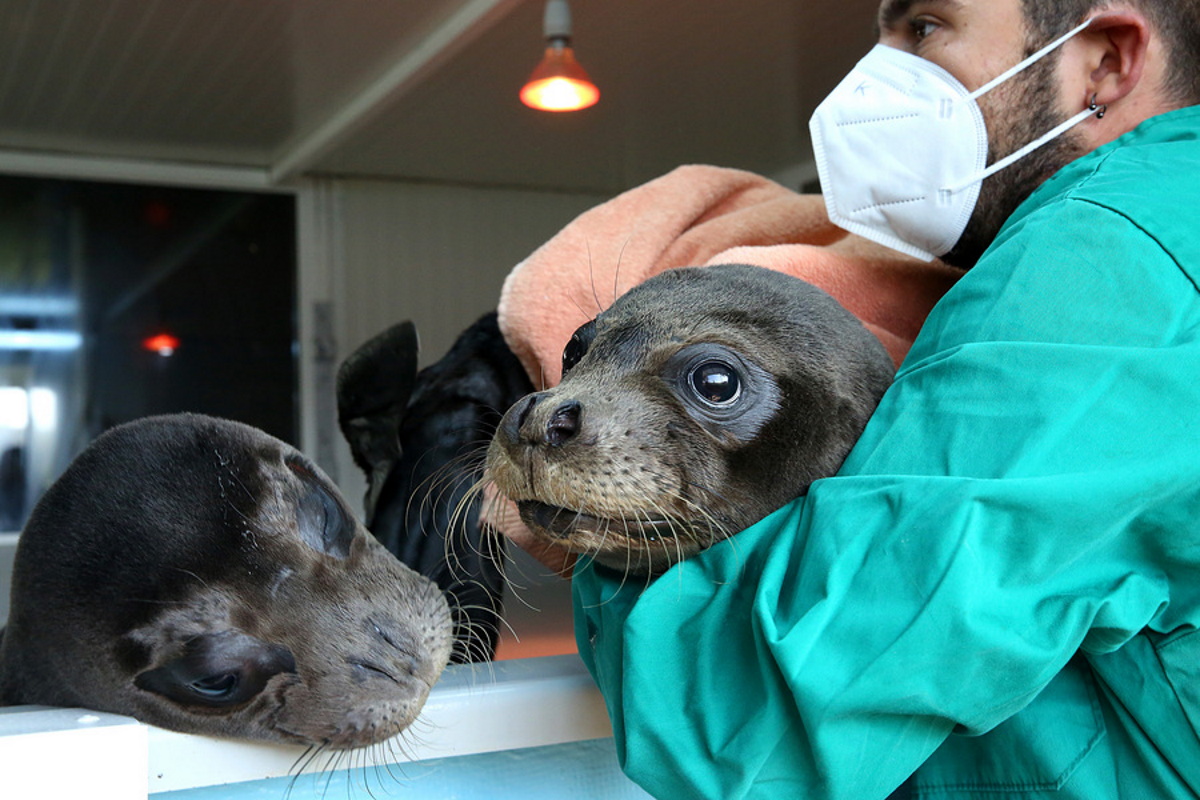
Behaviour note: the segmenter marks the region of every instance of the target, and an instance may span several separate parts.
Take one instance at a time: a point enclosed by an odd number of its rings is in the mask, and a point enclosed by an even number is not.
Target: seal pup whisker
[[[600,300],[595,280],[594,264],[590,247],[590,237],[584,241],[587,253],[589,285],[596,308],[596,313],[600,313],[604,310],[605,306]],[[585,313],[584,320],[590,319],[593,315]]]
[[[322,798],[327,797],[335,772],[341,761],[341,754],[335,751],[333,751],[322,766],[316,778],[319,782],[323,777],[324,785],[320,792]]]
[[[583,306],[579,304],[578,299],[577,301],[573,295],[569,298],[571,302],[579,312],[581,320],[590,318],[590,314]],[[543,374],[543,385],[545,383]]]
[[[414,487],[405,507],[406,512],[411,509],[414,502],[418,502],[418,508],[423,511],[436,507],[443,502],[444,497],[457,491],[461,486],[466,485],[468,493],[478,481],[477,475],[481,474],[489,439],[487,435],[479,441],[464,443],[461,450],[436,467],[431,473]],[[455,513],[460,508],[469,507],[472,497],[468,495],[456,501],[454,508]],[[425,459],[434,460],[433,453],[424,453],[419,457],[415,466],[420,466]]]
[[[420,502],[422,520],[435,515],[432,510],[443,504],[445,497],[454,495],[465,485],[461,495],[450,509],[446,529],[446,550],[447,566],[455,580],[461,580],[472,573],[463,563],[464,553],[457,546],[466,543],[466,554],[490,558],[498,557],[491,537],[482,537],[478,544],[465,535],[471,513],[479,507],[482,481],[477,477],[471,477],[482,472],[482,456],[486,445],[479,445],[470,452],[458,455],[439,467],[424,483],[428,487]],[[420,494],[419,485],[413,496]]]
[[[467,635],[464,639],[456,641],[456,647],[461,646],[466,656],[465,660],[459,663],[480,663],[490,665],[492,655],[484,643],[485,639],[483,633],[492,633],[492,626],[488,626],[486,631],[477,630],[486,623],[472,621],[468,618],[464,625],[464,630]],[[509,622],[501,616],[497,618],[497,623],[516,638],[516,633]],[[479,610],[487,610],[487,606],[481,606]],[[464,610],[471,610],[472,607],[464,607]]]
[[[499,536],[499,532],[491,524],[492,520],[500,519],[503,515],[505,508],[503,499],[499,495],[486,491],[492,482],[482,475],[468,491],[469,496],[480,498],[480,520],[487,520],[487,526]],[[524,589],[528,587],[519,584],[514,580],[513,573],[515,569],[520,567],[518,560],[505,549],[499,548],[498,558],[502,559],[502,573],[506,586],[512,589]],[[456,512],[456,518],[461,514],[466,514],[467,497],[464,497]]]
[[[729,520],[717,517],[705,506],[698,500],[685,496],[680,498],[706,522],[710,530],[714,533],[706,547],[710,547],[717,544],[722,544],[730,549],[736,562],[740,563],[742,559],[739,550],[739,545],[736,535],[737,529],[730,526]],[[711,487],[692,481],[684,481],[686,485],[719,501],[727,507],[731,506],[733,499]]]
[[[466,530],[467,518],[479,493],[475,486],[480,481],[472,476],[482,472],[482,459],[487,443],[472,445],[470,450],[457,454],[438,466],[435,470],[415,487],[405,507],[406,516],[416,502],[422,522],[421,534],[427,534],[424,523],[444,501],[447,496],[453,496],[462,486],[466,485],[463,496],[456,501],[450,511],[449,532],[458,529]],[[475,554],[483,554],[482,550],[469,542]]]
[[[411,756],[405,753],[402,746],[402,736],[378,744],[369,749],[364,749],[358,757],[361,763],[349,767],[350,776],[360,776],[357,784],[368,797],[376,798],[376,791],[385,796],[393,796],[391,788],[411,781],[398,762],[402,759],[411,760]],[[350,796],[355,796],[355,781],[348,780],[347,791]],[[361,751],[351,751],[357,753]]]
[[[706,485],[690,479],[682,475],[679,479],[681,489],[673,492],[667,499],[679,502],[691,518],[686,529],[686,536],[693,538],[701,531],[707,533],[705,540],[697,540],[702,549],[733,534],[737,530],[731,530],[727,519],[719,517],[699,498],[693,497],[682,489],[691,489],[729,508],[735,501],[724,494]],[[674,524],[682,525],[683,521],[671,513],[667,504],[663,501],[658,508],[658,512],[661,516],[672,520]],[[648,475],[668,481],[673,478],[669,474],[650,471]],[[676,528],[672,534],[679,539],[683,534]]]
[[[382,776],[396,785],[408,780],[400,763],[411,759],[412,750],[404,747],[406,736],[399,736],[385,741],[375,746],[383,757],[374,759],[375,763],[370,767],[375,773],[381,789],[386,789]],[[368,768],[364,764],[364,771]]]
[[[327,745],[322,743],[311,745],[301,753],[289,768],[288,772],[291,776],[285,791],[285,798],[290,797],[299,779],[305,775],[317,775],[321,773],[322,768],[308,769],[316,763],[318,758],[326,755],[329,751]]]
[[[616,260],[613,279],[612,294],[610,305],[618,300],[619,294],[619,277],[625,250],[632,238],[632,233],[623,241]]]
[[[352,751],[349,763],[338,765],[337,769],[344,769],[347,775],[346,790],[348,798],[363,793],[373,800],[377,797],[376,790],[383,792],[388,788],[383,779],[384,771],[378,762],[386,758],[387,749],[382,742],[368,748]],[[375,787],[371,786],[374,781]]]
[[[482,476],[467,492],[472,495],[480,498],[480,519],[489,521],[487,525],[496,539],[501,535],[496,528],[491,526],[490,521],[502,519],[506,509],[503,498],[497,494],[486,491],[492,481]],[[533,577],[524,574],[524,567],[514,556],[505,549],[498,547],[495,556],[501,567],[501,574],[505,585],[511,592],[512,596],[528,608],[535,611],[539,611],[520,594],[530,586],[518,582],[516,578],[518,574],[527,579]]]
[[[523,606],[538,613],[540,608],[528,600],[525,594],[530,585],[521,581],[532,581],[533,575],[527,571],[527,566],[519,561],[509,551],[504,551],[502,555],[503,563],[502,575],[510,596]],[[492,483],[482,476],[468,492],[475,494],[481,494],[485,496],[481,502],[480,519],[486,519],[488,526],[495,522],[503,529],[502,519],[508,509],[502,496],[497,493],[485,491]],[[499,624],[504,626],[515,639],[520,640],[515,630],[503,616],[499,620]],[[564,573],[558,573],[559,577],[569,577]]]
[[[373,759],[374,763],[368,761],[366,756],[363,757],[363,763],[356,766],[352,765],[349,771],[350,775],[357,775],[361,776],[358,784],[369,798],[377,799],[377,791],[383,796],[388,796],[392,794],[389,784],[393,786],[403,783],[403,779],[392,772],[390,766],[382,763],[388,759],[387,751],[380,746],[375,746],[380,748],[383,757],[378,756]],[[350,797],[354,796],[355,783],[351,780],[347,782],[347,792]],[[376,786],[372,788],[372,777]]]
[[[598,603],[587,606],[589,608],[600,608],[618,596],[635,573],[632,568],[632,557],[628,550],[624,550],[627,559],[625,569],[618,570],[619,578],[618,589],[609,598]],[[608,539],[609,529],[607,523],[600,541],[594,545],[592,550],[582,554],[596,561],[599,556],[611,551],[606,545]],[[604,563],[599,561],[597,563]]]
[[[674,527],[675,523],[667,516],[670,535],[648,538],[647,541],[652,544],[657,543],[661,544],[664,560],[673,563],[683,559],[683,555],[680,543],[680,537]],[[647,573],[641,576],[644,581],[643,589],[648,588],[654,577]],[[651,503],[657,517],[664,514],[657,501]],[[644,514],[649,520],[649,511],[638,512]]]
[[[508,621],[502,618],[500,621],[504,628],[515,636],[516,632]],[[531,610],[540,611],[537,607],[530,606]],[[476,608],[473,606],[468,606],[464,609],[469,610]],[[478,625],[478,622],[472,622],[471,625]]]
[[[488,482],[482,478],[483,461],[486,449],[486,443],[473,451],[460,457],[463,464],[470,464],[469,470],[454,464],[457,471],[454,485],[442,487],[442,493],[452,493],[467,485],[449,513],[446,536],[447,544],[446,552],[447,566],[455,580],[462,580],[473,572],[463,564],[464,553],[456,546],[464,542],[467,546],[467,554],[491,560],[498,564],[509,556],[501,545],[498,533],[490,529],[475,542],[464,534],[471,522],[471,514],[475,512],[481,526],[486,516],[484,489]],[[449,464],[441,469],[448,469]],[[441,502],[440,495],[436,502]]]
[[[413,484],[402,507],[406,553],[413,549],[413,543],[423,538],[442,544],[436,552],[418,553],[414,563],[437,578],[450,603],[455,627],[455,645],[452,655],[452,662],[490,658],[502,616],[499,596],[504,548],[498,534],[479,525],[480,499],[477,485],[488,440],[463,441],[464,435],[476,431],[471,427],[441,431],[457,443],[458,450],[447,457],[444,452],[432,450],[423,452],[407,467],[414,476],[425,472],[429,464],[436,465],[422,479]],[[495,585],[485,582],[480,563],[493,564],[497,579]],[[472,598],[490,598],[491,606],[478,601],[468,602]],[[471,637],[480,637],[479,645],[472,644]],[[496,427],[492,424],[484,427],[488,432]]]

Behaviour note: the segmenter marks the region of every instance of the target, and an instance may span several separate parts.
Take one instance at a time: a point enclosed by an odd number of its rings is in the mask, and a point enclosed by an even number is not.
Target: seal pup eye
[[[296,673],[295,658],[288,648],[261,640],[236,630],[228,630],[217,633],[197,635],[185,642],[181,654],[159,667],[143,672],[135,677],[134,683],[140,689],[158,694],[187,707],[226,708],[248,702],[262,691],[273,676],[282,673]]]
[[[562,374],[564,375],[580,361],[587,352],[592,342],[595,338],[595,319],[576,330],[564,348],[562,359]]]
[[[660,373],[666,387],[690,419],[719,439],[750,442],[779,409],[782,396],[778,380],[773,374],[733,347],[722,343],[702,341],[686,345],[667,356]]]
[[[201,678],[193,681],[189,684],[188,688],[207,699],[214,700],[226,699],[232,695],[240,682],[239,673],[227,672]]]
[[[736,401],[741,393],[741,380],[736,370],[728,364],[717,361],[707,361],[695,367],[690,373],[689,383],[698,398],[704,402],[716,406],[726,406]]]

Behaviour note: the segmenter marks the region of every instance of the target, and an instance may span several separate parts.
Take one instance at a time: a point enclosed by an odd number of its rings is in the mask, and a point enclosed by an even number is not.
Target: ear
[[[1093,17],[1090,26],[1080,34],[1083,57],[1081,76],[1086,92],[1085,101],[1090,101],[1093,95],[1098,105],[1112,105],[1134,93],[1143,79],[1152,36],[1150,26],[1144,15],[1132,10],[1113,10],[1100,13]]]
[[[418,374],[419,341],[414,324],[410,321],[404,321],[389,328],[366,342],[343,361],[338,370],[336,391],[339,425],[351,449],[355,462],[370,478],[374,471],[383,469],[399,458],[399,429]]]

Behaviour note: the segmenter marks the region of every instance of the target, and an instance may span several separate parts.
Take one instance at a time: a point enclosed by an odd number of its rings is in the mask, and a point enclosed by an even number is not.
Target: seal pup
[[[452,624],[447,603],[434,584],[401,564],[359,525],[328,478],[300,452],[257,429],[225,420],[187,414],[146,418],[117,427],[99,437],[77,457],[36,506],[20,538],[15,558],[10,619],[0,643],[0,702],[76,706],[129,715],[151,724],[179,731],[343,749],[376,743],[403,730],[416,716],[450,656]]]
[[[563,381],[555,388],[526,396],[507,411],[488,449],[486,475],[502,494],[516,502],[522,520],[535,536],[628,574],[653,575],[752,524],[804,492],[815,479],[836,473],[894,375],[894,364],[883,346],[858,320],[824,291],[786,274],[743,264],[667,270],[635,287],[575,333],[563,350]]]
[[[499,329],[496,312],[490,312],[468,327],[438,361],[418,371],[419,342],[414,324],[407,321],[391,326],[359,347],[339,367],[337,386],[339,424],[356,463],[369,479],[364,504],[366,526],[385,547],[411,568],[435,581],[449,599],[455,619],[454,663],[489,660],[495,655],[503,607],[505,539],[479,522],[480,503],[472,488],[483,468],[483,455],[504,411],[534,388],[516,356],[508,348]]]

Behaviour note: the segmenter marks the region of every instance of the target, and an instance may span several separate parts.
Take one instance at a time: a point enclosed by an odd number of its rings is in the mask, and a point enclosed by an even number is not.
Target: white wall
[[[400,320],[413,320],[420,336],[423,366],[438,359],[468,325],[497,305],[501,284],[511,268],[583,211],[606,200],[602,196],[395,181],[319,179],[300,191],[301,322],[303,405],[302,447],[331,473],[350,498],[361,497],[364,484],[333,424],[330,382],[337,363],[372,336]],[[313,305],[326,302],[333,306],[332,342],[322,340]]]
[[[395,321],[413,319],[421,336],[423,364],[434,360],[450,346],[457,334],[483,313],[495,308],[503,280],[511,268],[581,212],[603,201],[598,196],[406,183],[355,180],[339,182],[343,244],[344,310],[342,333],[348,350]]]

